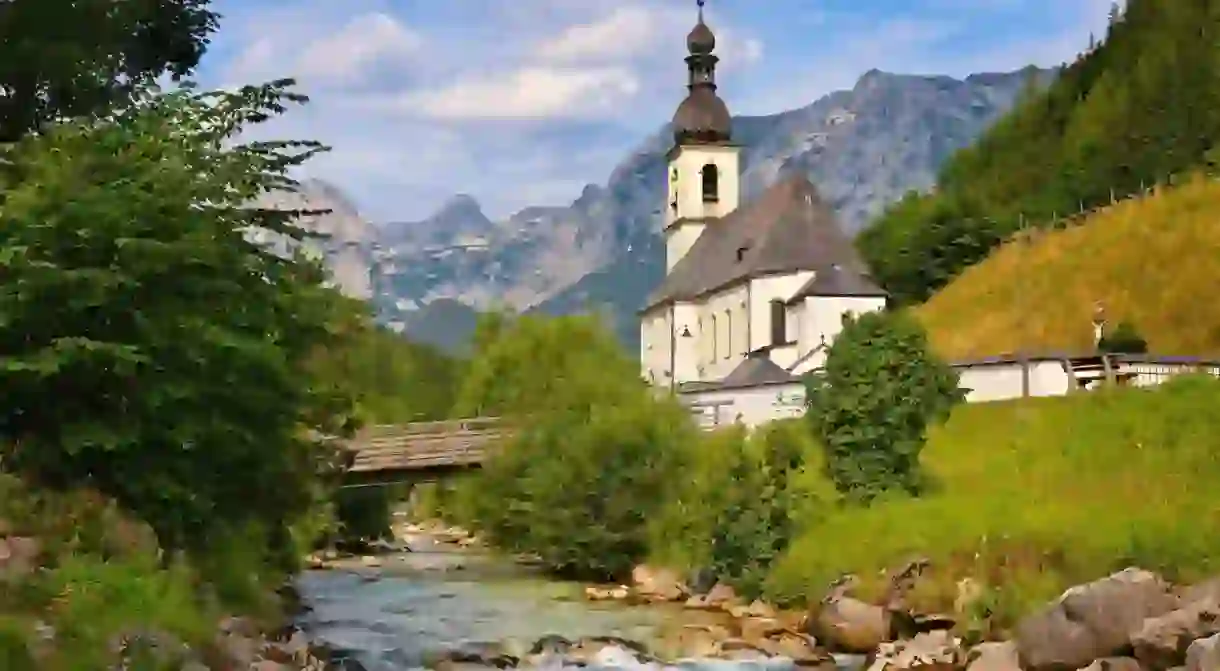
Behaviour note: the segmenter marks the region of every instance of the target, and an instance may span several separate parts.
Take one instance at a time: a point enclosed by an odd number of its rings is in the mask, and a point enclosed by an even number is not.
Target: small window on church
[[[732,325],[731,312],[726,309],[724,314],[725,326],[725,345],[723,355],[723,359],[729,359],[732,349]]]
[[[716,165],[709,163],[701,168],[702,189],[704,202],[717,202],[718,198],[719,174]]]
[[[787,340],[786,335],[786,312],[783,300],[772,300],[770,304],[771,330],[771,346],[777,346],[785,344]]]
[[[711,338],[711,361],[714,361],[718,351],[717,334],[717,321],[714,315],[711,318],[710,332]]]

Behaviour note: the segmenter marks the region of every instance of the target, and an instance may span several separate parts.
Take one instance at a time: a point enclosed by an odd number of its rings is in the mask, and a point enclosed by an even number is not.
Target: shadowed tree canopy
[[[219,16],[207,9],[210,0],[0,0],[0,143],[10,142],[50,121],[60,118],[93,115],[129,98],[145,81],[164,75],[178,79],[190,73],[200,61]]]

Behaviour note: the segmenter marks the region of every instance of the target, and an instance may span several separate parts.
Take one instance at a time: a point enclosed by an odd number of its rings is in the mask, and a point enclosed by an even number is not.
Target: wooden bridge
[[[355,487],[361,484],[382,484],[396,477],[404,481],[427,481],[446,473],[480,466],[489,448],[509,435],[501,420],[494,416],[449,421],[421,422],[402,425],[377,425],[366,427],[346,442],[345,447],[354,453],[354,460],[348,474]]]

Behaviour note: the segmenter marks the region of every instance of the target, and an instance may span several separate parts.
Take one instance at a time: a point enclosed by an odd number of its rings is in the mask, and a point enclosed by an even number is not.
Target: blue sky
[[[696,16],[693,0],[216,0],[222,24],[198,75],[204,86],[228,86],[294,76],[313,102],[268,124],[258,135],[321,140],[335,149],[311,164],[309,174],[337,183],[374,221],[422,219],[455,192],[477,197],[491,217],[503,216],[525,205],[564,204],[575,198],[586,182],[603,183],[616,162],[670,117],[685,91],[684,39]],[[1103,33],[1110,0],[707,0],[707,20],[718,36],[721,93],[735,114],[765,114],[802,106],[833,90],[848,88],[867,70],[962,76],[973,72],[1014,70],[1027,64],[1054,65],[1071,58],[1087,44],[1089,32]]]

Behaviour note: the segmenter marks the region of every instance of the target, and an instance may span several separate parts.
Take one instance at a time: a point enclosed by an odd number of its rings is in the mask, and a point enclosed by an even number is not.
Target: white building
[[[719,423],[738,420],[752,425],[801,412],[804,399],[796,378],[822,364],[827,348],[841,328],[842,315],[882,309],[886,303],[885,293],[872,281],[830,208],[821,200],[814,186],[803,175],[784,178],[751,203],[740,204],[740,147],[732,142],[730,112],[716,93],[714,39],[700,12],[698,23],[688,36],[689,93],[672,118],[675,144],[668,154],[668,189],[664,211],[667,275],[641,311],[641,358],[644,376],[656,385],[671,388],[695,408],[713,408]]]

